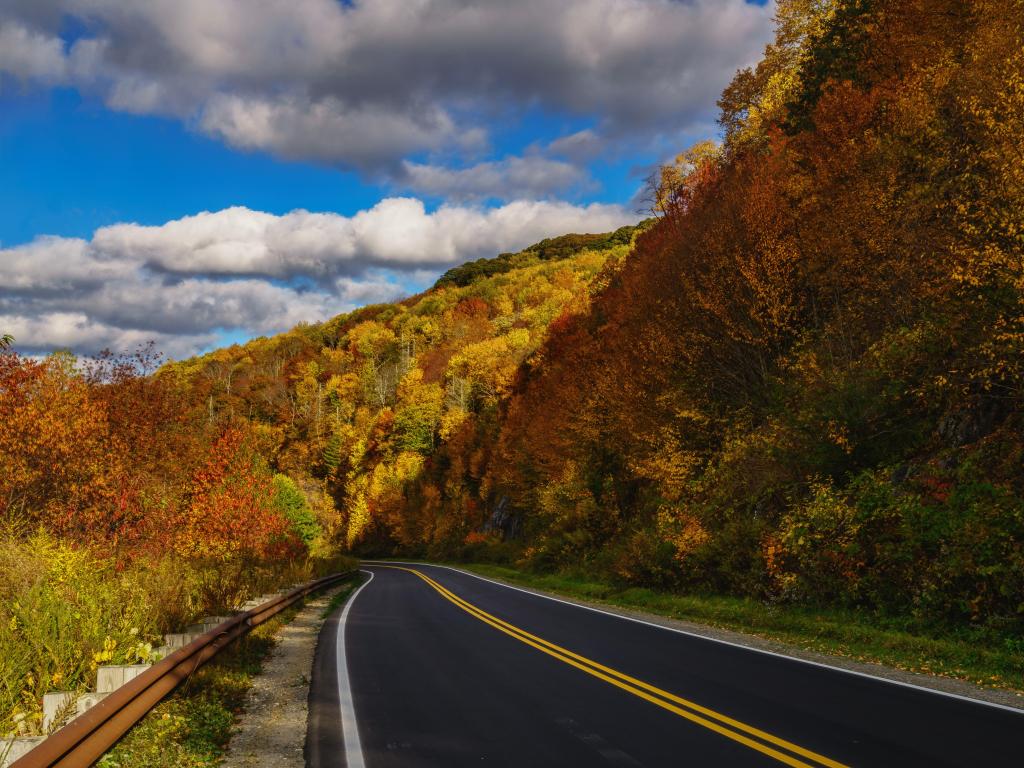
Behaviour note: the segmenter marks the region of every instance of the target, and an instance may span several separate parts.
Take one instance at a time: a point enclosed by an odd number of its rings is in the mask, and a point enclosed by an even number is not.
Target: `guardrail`
[[[351,577],[357,572],[353,570],[314,580],[229,619],[168,656],[48,737],[28,753],[11,764],[10,768],[88,768],[112,747],[124,734],[176,687],[221,650],[242,635],[311,593]]]

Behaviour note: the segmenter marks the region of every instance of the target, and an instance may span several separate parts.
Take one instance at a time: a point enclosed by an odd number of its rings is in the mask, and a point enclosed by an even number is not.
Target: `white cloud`
[[[136,269],[132,259],[96,252],[87,241],[77,238],[68,238],[41,236],[29,243],[0,251],[3,279],[2,288],[8,290],[28,290],[34,292],[51,292],[72,291],[87,286],[96,286],[108,281],[121,281]]]
[[[395,301],[403,296],[405,292],[401,287],[383,278],[359,280],[347,277],[341,277],[336,280],[334,286],[335,291],[343,301],[359,306]],[[419,278],[412,276],[413,282],[427,283],[434,275],[428,274]]]
[[[280,275],[283,271],[275,266],[264,239],[265,230],[279,217],[241,207],[232,207],[215,213],[203,212],[157,226],[147,226],[135,224],[118,224],[96,230],[92,242],[97,251],[125,259],[134,259],[147,265],[178,273],[242,274],[255,273]]]
[[[150,268],[172,274],[257,275],[273,278],[305,277],[327,281],[339,275],[360,273],[374,266],[407,269],[419,267],[442,267],[522,246],[542,238],[572,230],[608,231],[637,218],[621,206],[596,204],[578,206],[562,202],[518,201],[496,208],[445,205],[429,213],[420,199],[401,197],[383,199],[374,206],[349,217],[331,213],[314,213],[300,210],[279,216],[237,207],[185,217],[159,226],[120,224],[97,230],[91,244],[109,259],[137,259]]]
[[[0,273],[6,277],[0,289],[0,330],[15,335],[19,348],[37,353],[65,346],[87,354],[108,346],[122,350],[152,339],[171,356],[187,355],[211,344],[224,329],[239,329],[248,334],[271,334],[304,322],[320,321],[360,305],[396,299],[410,287],[426,287],[440,271],[467,260],[520,248],[543,238],[567,232],[609,231],[637,218],[617,205],[577,206],[562,202],[517,201],[495,208],[447,205],[430,212],[415,198],[389,198],[351,216],[297,210],[280,216],[241,207],[196,214],[155,226],[120,224],[98,229],[91,239],[40,237],[30,243],[0,251]]]
[[[161,352],[175,359],[193,354],[198,350],[208,347],[216,341],[217,336],[213,333],[190,336],[156,333],[147,330],[125,329],[95,321],[86,314],[78,312],[48,312],[34,317],[15,315],[0,315],[0,327],[17,339],[16,349],[27,349],[38,352],[66,349],[95,352],[105,349],[129,351],[154,341]]]
[[[590,159],[601,152],[605,148],[605,143],[593,129],[585,129],[555,140],[549,145],[548,149],[551,154],[568,158],[581,162]]]
[[[419,151],[440,149],[447,144],[464,144],[475,141],[475,134],[460,137],[453,121],[445,111],[435,106],[427,105],[411,114],[371,104],[348,106],[331,96],[314,102],[299,98],[283,99],[246,98],[235,95],[217,94],[210,99],[203,109],[200,124],[207,133],[223,138],[228,143],[239,148],[270,150],[284,158],[336,161],[362,168],[383,167],[394,161],[395,157]]]
[[[138,275],[135,279],[118,284],[107,284],[97,291],[81,297],[70,297],[61,302],[65,306],[88,312],[91,317],[121,327],[180,334],[196,334],[218,328],[242,328],[254,333],[273,333],[303,322],[315,322],[331,316],[342,302],[327,292],[298,290],[259,279],[243,279],[224,281],[194,278],[171,283]]]
[[[389,175],[401,170],[400,162],[428,153],[479,152],[492,121],[532,108],[591,118],[601,136],[638,141],[677,134],[712,114],[715,98],[737,68],[755,60],[771,32],[774,2],[761,7],[741,0],[518,0],[512,3],[459,0],[263,0],[150,0],[141,4],[115,0],[13,0],[0,9],[0,69],[46,83],[64,81],[100,94],[113,109],[175,116],[232,145]],[[87,32],[66,52],[61,36],[63,16],[76,18]],[[455,170],[453,179],[420,179],[423,184],[474,187],[474,173]]]

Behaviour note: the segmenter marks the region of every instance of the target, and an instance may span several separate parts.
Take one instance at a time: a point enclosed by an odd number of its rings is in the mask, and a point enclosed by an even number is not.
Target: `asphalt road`
[[[317,653],[311,690],[307,758],[312,767],[393,768],[412,766],[926,766],[1024,766],[1024,714],[660,628],[527,593],[457,571],[419,564],[403,569],[368,564],[372,579],[324,625]]]

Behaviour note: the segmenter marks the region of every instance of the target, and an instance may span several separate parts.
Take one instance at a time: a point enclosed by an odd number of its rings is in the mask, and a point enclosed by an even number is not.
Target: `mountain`
[[[333,320],[170,366],[188,380],[211,420],[245,418],[261,424],[265,452],[276,468],[330,501],[336,535],[358,553],[509,559],[533,568],[580,567],[631,583],[710,590],[769,599],[852,604],[939,620],[1024,624],[1024,485],[1021,401],[1024,372],[1024,164],[1024,3],[843,0],[833,3],[791,0],[779,4],[777,37],[756,67],[739,72],[719,101],[724,142],[698,144],[660,172],[654,221],[608,235],[555,238],[526,250],[453,268],[430,291],[397,304],[369,307]]]
[[[163,367],[161,376],[186,382],[190,400],[212,425],[245,419],[258,431],[261,450],[276,469],[296,479],[310,497],[319,500],[325,527],[347,546],[382,551],[452,551],[481,529],[486,504],[479,498],[481,477],[466,476],[460,489],[449,483],[445,493],[478,513],[455,520],[445,511],[411,500],[412,486],[420,481],[420,492],[430,495],[426,478],[452,471],[457,452],[496,441],[500,410],[525,362],[539,352],[551,326],[587,310],[592,294],[609,281],[637,235],[654,221],[600,235],[568,235],[547,239],[524,250],[464,264],[446,272],[432,289],[397,303],[368,306],[318,325],[301,326],[280,336],[255,340]]]

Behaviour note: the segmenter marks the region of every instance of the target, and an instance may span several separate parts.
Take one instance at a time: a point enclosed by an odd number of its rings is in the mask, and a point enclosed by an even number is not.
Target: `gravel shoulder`
[[[306,738],[309,688],[314,654],[320,630],[324,622],[322,614],[335,594],[349,587],[341,585],[308,601],[291,622],[283,626],[275,636],[275,646],[249,692],[244,707],[231,739],[227,755],[222,764],[228,768],[301,768],[306,765],[303,752]]]

